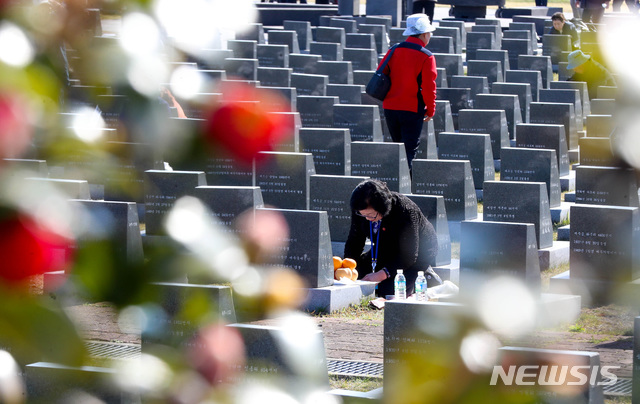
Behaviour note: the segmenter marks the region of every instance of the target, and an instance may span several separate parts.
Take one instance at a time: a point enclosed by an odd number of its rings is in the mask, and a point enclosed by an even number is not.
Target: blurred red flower
[[[223,100],[212,108],[206,116],[205,129],[205,139],[214,147],[221,146],[234,157],[244,164],[250,164],[260,151],[273,151],[277,145],[293,135],[294,131],[293,120],[282,112],[291,112],[290,107],[283,97],[276,93],[269,90],[255,88],[243,83],[239,82],[226,84],[221,90],[223,94]]]
[[[17,95],[8,93],[0,93],[0,159],[5,158],[17,158],[21,157],[31,142],[32,128],[29,118],[28,108],[25,102]]]
[[[40,225],[32,219],[24,215],[20,215],[0,220],[0,254],[2,258],[0,264],[0,279],[9,284],[23,283],[29,277],[47,272],[65,269],[71,260],[73,241]]]

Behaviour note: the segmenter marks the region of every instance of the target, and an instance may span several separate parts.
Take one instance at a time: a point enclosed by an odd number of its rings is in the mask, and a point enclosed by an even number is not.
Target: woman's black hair
[[[353,211],[357,211],[364,210],[370,207],[379,213],[384,217],[390,212],[392,204],[392,194],[391,192],[384,182],[374,179],[369,179],[363,181],[356,186],[352,193],[350,200],[350,206]]]

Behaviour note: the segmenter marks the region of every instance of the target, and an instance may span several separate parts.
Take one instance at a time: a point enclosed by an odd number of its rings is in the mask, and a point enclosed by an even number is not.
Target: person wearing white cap
[[[391,48],[380,63],[379,68],[387,63],[383,71],[390,77],[391,85],[390,89],[383,101],[384,114],[391,137],[394,142],[400,142],[404,143],[410,171],[412,166],[412,161],[418,148],[423,123],[430,120],[435,114],[436,86],[437,72],[435,58],[431,52],[425,48],[431,37],[431,33],[436,29],[430,24],[427,14],[412,14],[407,18],[406,29],[403,34],[407,39]]]
[[[590,55],[586,55],[580,50],[575,50],[568,55],[568,62],[567,69],[574,70],[575,73],[567,80],[572,81],[579,81],[586,82],[590,99],[597,98],[597,91],[599,86],[616,86],[616,82],[612,74],[603,66],[599,63],[593,60]]]

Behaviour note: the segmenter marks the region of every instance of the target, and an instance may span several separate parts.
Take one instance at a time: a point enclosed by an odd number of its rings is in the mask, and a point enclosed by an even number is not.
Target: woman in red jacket
[[[384,114],[393,142],[404,142],[410,171],[412,161],[418,149],[423,122],[431,119],[435,115],[436,85],[437,72],[435,58],[425,47],[428,43],[435,28],[431,25],[426,14],[413,14],[407,18],[407,27],[403,34],[408,37],[405,41],[395,46],[395,50],[384,71],[391,79],[391,87],[383,102]],[[388,58],[388,51],[380,65]]]

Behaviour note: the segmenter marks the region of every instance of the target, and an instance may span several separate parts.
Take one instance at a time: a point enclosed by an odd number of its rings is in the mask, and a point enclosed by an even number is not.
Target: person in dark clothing
[[[424,270],[429,288],[441,284],[441,280],[431,267],[435,265],[435,260],[438,250],[437,234],[418,206],[406,196],[389,190],[385,183],[375,179],[369,179],[358,184],[352,193],[350,203],[352,214],[350,231],[345,245],[344,256],[356,260],[360,279],[367,281],[377,282],[377,295],[382,297],[394,294],[394,279],[398,269],[403,269],[407,282],[407,296],[413,293],[415,280],[419,270]],[[367,237],[371,240],[371,249],[364,254],[363,251]]]
[[[433,24],[434,16],[436,1],[434,0],[414,0],[412,8],[412,14],[424,13],[428,16],[430,23]]]
[[[579,5],[582,10],[582,21],[586,23],[592,23],[596,24],[600,22],[601,19],[604,14],[605,9],[609,7],[610,0],[576,0],[576,4]]]
[[[567,80],[572,81],[581,81],[586,82],[590,99],[597,98],[597,91],[599,86],[616,86],[616,82],[613,76],[605,67],[591,59],[591,55],[586,55],[580,50],[575,50],[568,55],[568,64],[567,69],[572,69],[576,72]]]
[[[436,85],[437,72],[435,58],[431,52],[424,48],[428,43],[435,28],[429,22],[428,17],[424,14],[413,14],[407,18],[407,28],[402,34],[409,37],[404,41],[393,47],[393,55],[384,69],[384,73],[390,75],[391,87],[383,102],[384,116],[393,142],[404,143],[410,173],[413,159],[418,149],[423,123],[430,120],[435,115]],[[388,51],[378,67],[385,63],[392,50]]]
[[[555,12],[551,17],[553,27],[550,29],[549,34],[564,35],[570,35],[571,37],[572,48],[575,50],[580,48],[580,37],[577,29],[575,25],[569,21],[567,21],[563,13],[559,12]]]

